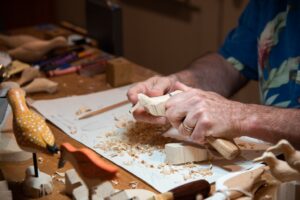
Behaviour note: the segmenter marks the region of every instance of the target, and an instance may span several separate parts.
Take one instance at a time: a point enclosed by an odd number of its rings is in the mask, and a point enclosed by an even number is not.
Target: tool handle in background
[[[161,194],[155,195],[154,197],[147,199],[150,200],[195,200],[198,195],[200,195],[204,198],[206,198],[209,194],[211,187],[209,183],[206,180],[202,179],[200,180],[193,181],[177,187],[173,189],[168,192]]]
[[[229,160],[231,160],[235,158],[240,154],[240,150],[238,146],[232,141],[230,141],[225,139],[210,137],[208,137],[206,138],[210,145],[214,147],[223,157]]]

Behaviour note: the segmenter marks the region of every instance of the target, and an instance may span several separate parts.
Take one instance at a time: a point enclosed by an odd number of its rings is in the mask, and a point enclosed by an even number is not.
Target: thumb
[[[192,89],[193,88],[189,87],[186,85],[182,83],[177,81],[175,84],[174,89],[175,90],[187,91]]]

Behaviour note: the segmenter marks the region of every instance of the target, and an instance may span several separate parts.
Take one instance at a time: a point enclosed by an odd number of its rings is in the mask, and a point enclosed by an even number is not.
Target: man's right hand
[[[129,101],[131,101],[133,105],[137,103],[138,99],[137,94],[142,93],[150,97],[160,96],[170,92],[174,91],[174,87],[176,82],[177,81],[176,76],[171,76],[165,77],[155,76],[143,82],[140,82],[135,85],[128,90],[127,94]],[[141,121],[158,124],[164,124],[168,123],[168,120],[164,117],[157,117],[153,116],[145,111],[143,108],[138,108],[133,114],[136,120]]]

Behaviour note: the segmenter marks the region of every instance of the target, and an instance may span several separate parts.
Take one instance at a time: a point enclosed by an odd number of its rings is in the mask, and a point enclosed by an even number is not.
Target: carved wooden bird
[[[43,118],[35,112],[29,109],[26,104],[25,97],[25,93],[22,89],[18,88],[14,88],[9,90],[7,96],[10,104],[12,108],[13,116],[13,131],[15,135],[17,142],[21,149],[28,151],[33,153],[33,160],[35,171],[35,176],[38,177],[38,169],[36,155],[37,152],[41,152],[53,154],[53,153],[57,153],[58,149],[55,143],[55,139],[50,129]]]
[[[285,159],[290,166],[295,169],[300,173],[300,152],[295,150],[295,149],[288,141],[283,139],[284,140],[280,140],[277,144],[273,146],[268,148],[266,151],[270,151],[279,150],[284,154]]]
[[[87,186],[89,191],[90,200],[94,192],[95,187],[105,181],[110,180],[116,177],[118,170],[116,167],[107,163],[98,155],[93,151],[87,148],[78,149],[68,143],[63,143],[60,148],[61,156],[59,162],[59,168],[63,167],[66,161],[70,161],[73,166],[79,175],[83,180]]]
[[[270,169],[271,174],[277,179],[282,182],[287,182],[297,180],[299,181],[300,179],[300,174],[294,169],[289,166],[285,161],[279,160],[278,160],[272,152],[264,152],[262,156],[257,158],[252,161],[256,162],[260,162],[263,161],[267,163]]]

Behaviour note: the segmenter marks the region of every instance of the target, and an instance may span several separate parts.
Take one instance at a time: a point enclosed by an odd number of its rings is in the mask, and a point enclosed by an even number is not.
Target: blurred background
[[[123,56],[143,66],[163,74],[169,74],[175,72],[184,68],[197,57],[209,52],[217,51],[229,31],[236,26],[239,16],[247,4],[248,0],[141,0],[116,0],[112,1],[96,0],[28,0],[24,1],[20,0],[11,0],[7,1],[2,1],[0,11],[0,27],[2,31],[21,28],[22,27],[48,23],[58,24],[64,20],[87,31],[88,35],[97,40],[100,48],[114,54]],[[243,99],[250,102],[257,101],[257,84],[251,83],[246,91],[243,95]],[[107,10],[107,2],[113,4]]]

